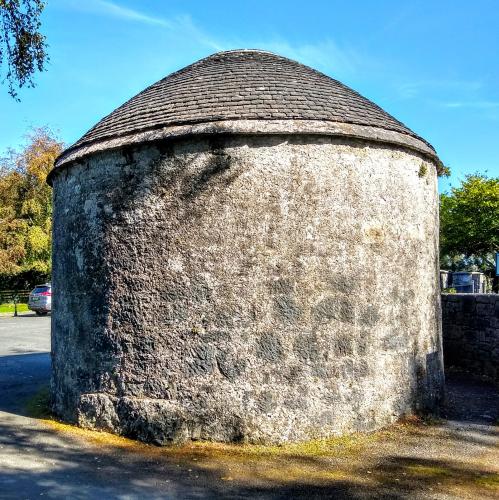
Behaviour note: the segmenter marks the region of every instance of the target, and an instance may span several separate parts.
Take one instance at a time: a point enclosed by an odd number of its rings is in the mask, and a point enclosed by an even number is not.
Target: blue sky
[[[499,4],[497,0],[379,1],[271,1],[227,1],[49,0],[43,16],[43,31],[47,35],[51,60],[45,73],[36,75],[36,88],[22,90],[20,104],[8,96],[6,86],[0,87],[0,154],[9,146],[19,146],[28,127],[48,125],[68,144],[75,141],[101,118],[148,85],[176,70],[216,51],[238,48],[261,48],[287,56],[318,69],[350,86],[375,102],[433,144],[444,163],[452,167],[452,178],[440,182],[442,190],[459,183],[466,173],[483,172],[499,177]]]

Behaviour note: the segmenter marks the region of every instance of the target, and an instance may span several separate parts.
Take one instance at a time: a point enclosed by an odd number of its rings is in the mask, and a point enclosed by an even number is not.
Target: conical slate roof
[[[258,50],[236,50],[214,54],[172,74],[145,89],[100,121],[58,159],[57,167],[91,153],[127,144],[159,139],[170,136],[198,133],[320,133],[351,136],[403,145],[431,156],[436,156],[432,147],[408,128],[372,102],[338,81],[305,65],[271,53]]]

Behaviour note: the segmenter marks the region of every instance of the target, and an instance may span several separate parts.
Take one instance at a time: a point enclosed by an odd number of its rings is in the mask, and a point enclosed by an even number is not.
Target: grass
[[[410,473],[414,476],[439,477],[447,476],[451,475],[448,469],[440,466],[430,466],[418,464],[413,464],[415,465],[410,465],[406,467],[406,471]]]
[[[3,303],[5,304],[0,304],[0,314],[3,313],[11,313],[13,314],[15,309],[14,304],[15,303]],[[29,310],[27,304],[25,303],[19,303],[18,302],[17,307],[18,312],[25,312]]]
[[[33,418],[42,419],[49,419],[53,418],[50,408],[50,395],[48,387],[43,387],[42,389],[25,403],[25,409],[28,415]]]
[[[499,474],[493,474],[486,476],[484,475],[476,479],[476,483],[481,486],[484,486],[493,490],[499,492]]]

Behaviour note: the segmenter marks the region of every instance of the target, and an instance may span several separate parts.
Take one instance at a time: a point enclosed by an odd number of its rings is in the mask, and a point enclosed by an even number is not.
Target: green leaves
[[[19,152],[11,151],[8,158],[0,159],[0,276],[13,276],[31,271],[46,275],[50,274],[51,258],[51,231],[52,195],[50,187],[45,183],[47,175],[52,168],[55,160],[62,150],[62,144],[46,129],[35,129],[28,137],[27,145]]]
[[[486,267],[493,267],[493,262],[490,256],[495,251],[499,249],[499,178],[488,178],[483,175],[475,174],[467,176],[460,187],[451,189],[451,193],[440,195],[440,244],[442,260],[452,261],[459,257],[483,262]]]
[[[5,63],[6,67],[5,76],[1,74],[1,80],[7,79],[9,95],[17,99],[17,89],[26,85],[33,88],[34,84],[32,77],[36,70],[43,71],[44,66],[48,59],[46,51],[47,45],[45,41],[45,36],[40,33],[40,16],[46,3],[41,0],[0,0],[0,69]]]

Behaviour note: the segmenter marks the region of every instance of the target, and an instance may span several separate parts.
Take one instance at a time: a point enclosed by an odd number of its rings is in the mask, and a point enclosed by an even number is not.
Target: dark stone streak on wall
[[[499,294],[442,294],[442,305],[444,361],[447,368],[459,368],[477,376],[485,377],[499,383]]]

